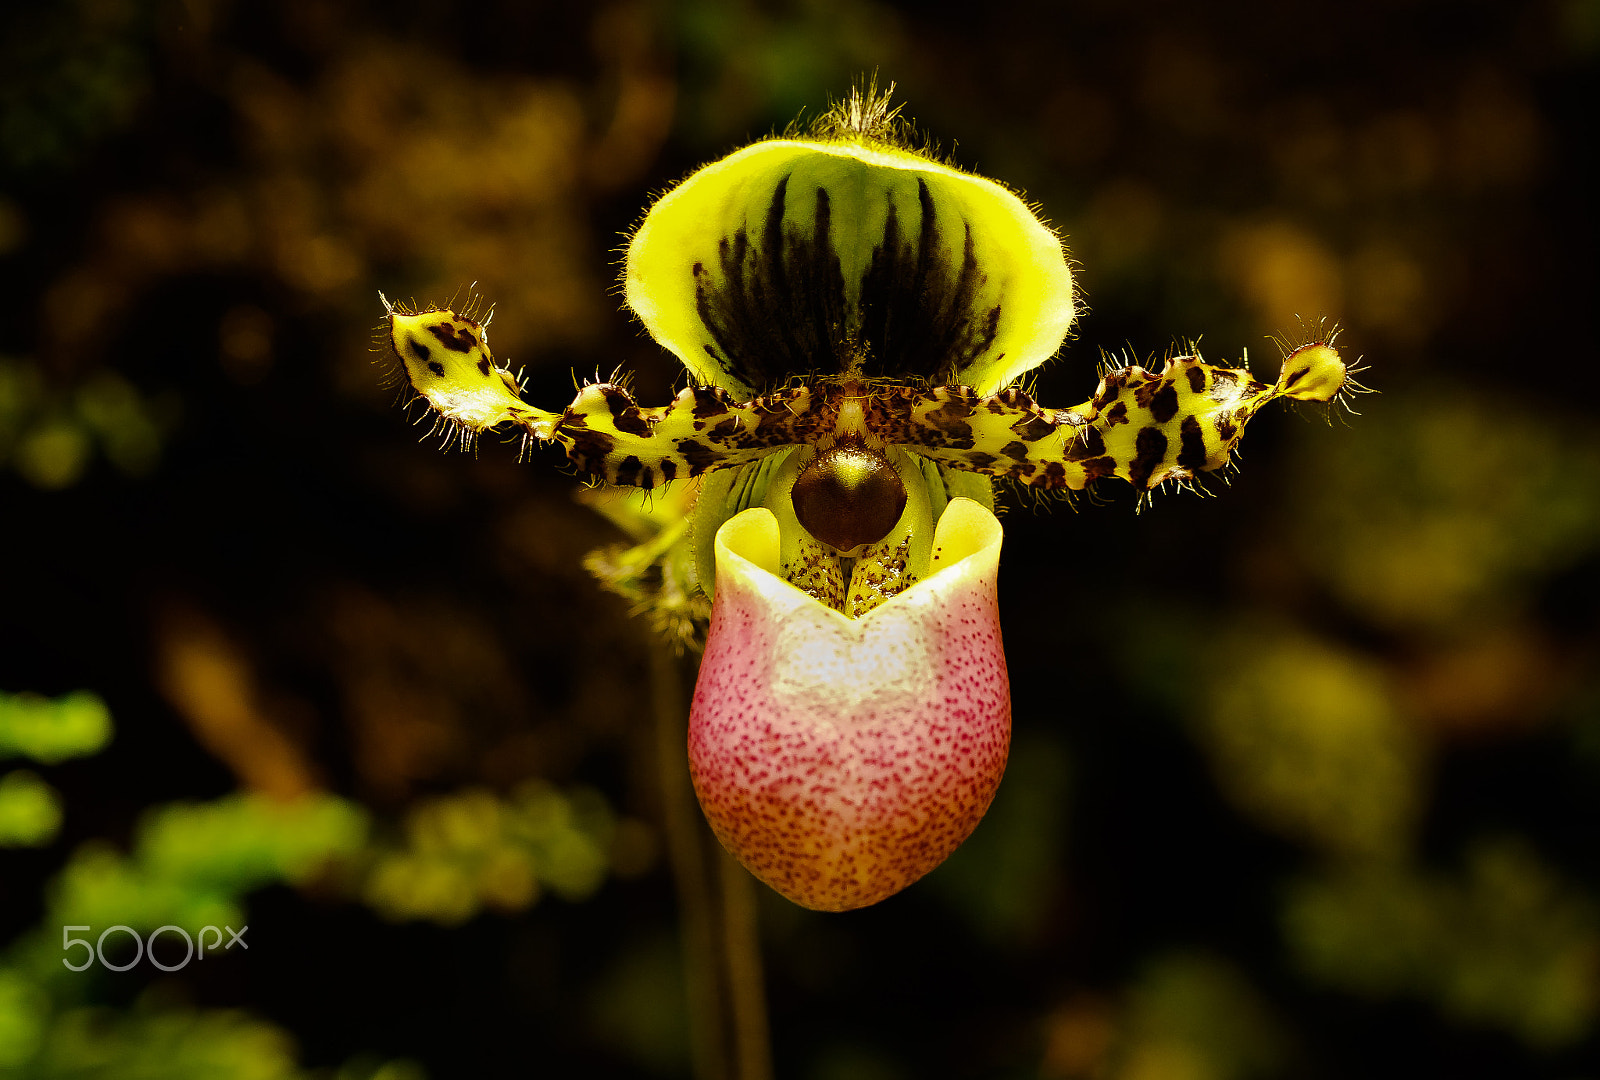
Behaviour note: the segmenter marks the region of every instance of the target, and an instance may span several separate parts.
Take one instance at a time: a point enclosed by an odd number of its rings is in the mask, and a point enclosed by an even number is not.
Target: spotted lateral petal
[[[1309,380],[1288,370],[1276,386],[1257,381],[1245,370],[1208,365],[1195,355],[1170,358],[1159,373],[1132,365],[1106,374],[1091,400],[1069,409],[1046,409],[1016,388],[986,398],[961,385],[933,388],[887,387],[867,405],[868,423],[890,444],[904,445],[946,466],[1011,478],[1036,488],[1081,490],[1100,477],[1119,476],[1141,491],[1225,466],[1248,421],[1266,403],[1281,395],[1319,401],[1301,389]]]
[[[662,482],[753,462],[784,446],[809,442],[819,437],[831,419],[813,407],[813,391],[805,387],[788,389],[740,403],[718,388],[694,387],[681,391],[667,407],[641,408],[624,388],[611,384],[595,384],[583,388],[552,430],[552,437],[562,443],[576,468],[612,483],[649,488]]]

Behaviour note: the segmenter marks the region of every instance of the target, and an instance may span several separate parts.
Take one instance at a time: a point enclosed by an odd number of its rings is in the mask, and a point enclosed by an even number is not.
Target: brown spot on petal
[[[1136,489],[1144,490],[1148,487],[1151,476],[1166,454],[1168,443],[1167,437],[1159,428],[1147,427],[1140,430],[1136,438],[1135,446],[1136,456],[1129,466],[1129,481]]]

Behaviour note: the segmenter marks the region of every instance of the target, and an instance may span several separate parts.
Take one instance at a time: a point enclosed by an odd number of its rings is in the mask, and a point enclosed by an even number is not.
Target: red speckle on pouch
[[[935,577],[855,622],[813,618],[804,610],[775,612],[768,598],[742,580],[720,580],[688,734],[691,774],[702,806],[720,840],[752,873],[795,902],[814,909],[843,911],[874,904],[906,887],[941,863],[973,831],[994,796],[1006,763],[1010,734],[1009,689],[991,572],[987,575],[953,575],[947,584]]]

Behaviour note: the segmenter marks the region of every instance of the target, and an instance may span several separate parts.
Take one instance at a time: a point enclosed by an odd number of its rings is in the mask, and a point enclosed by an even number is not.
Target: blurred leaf
[[[680,1075],[689,1061],[688,1018],[684,987],[684,975],[676,941],[664,936],[645,941],[622,952],[614,968],[602,976],[593,989],[588,1009],[591,1024],[604,1039],[619,1046],[630,1058],[659,1075]]]
[[[65,167],[99,138],[131,117],[147,82],[147,43],[143,36],[149,4],[78,1],[32,7],[25,17],[12,16],[0,50],[0,168]]]
[[[15,770],[0,777],[0,847],[37,847],[49,844],[59,831],[63,814],[62,802],[59,794],[35,774],[26,770]]]
[[[1342,854],[1394,857],[1408,851],[1416,815],[1423,804],[1424,749],[1399,713],[1385,672],[1374,661],[1292,628],[1234,630],[1214,653],[1206,679],[1206,695],[1197,707],[1196,726],[1225,795],[1262,826]]]
[[[173,398],[148,400],[119,374],[106,368],[95,372],[73,388],[47,387],[32,364],[0,358],[0,459],[9,456],[16,471],[34,487],[44,490],[68,489],[83,477],[98,447],[108,461],[123,474],[136,477],[148,474],[158,462],[164,437],[175,416]]]
[[[13,1068],[30,1060],[43,1040],[50,1013],[50,1002],[47,994],[20,972],[0,966],[0,1069]]]
[[[979,935],[992,941],[1019,945],[1038,930],[1054,896],[1062,863],[1067,803],[1070,790],[1070,769],[1065,750],[1050,737],[1030,733],[1018,735],[1013,745],[1004,780],[994,801],[973,835],[944,863],[925,878],[928,886],[968,917]]]
[[[332,795],[314,795],[283,801],[247,794],[236,794],[208,803],[173,803],[156,808],[141,823],[133,857],[149,875],[237,896],[271,882],[302,883],[331,859],[348,858],[360,850],[367,832],[367,812],[356,804]]]
[[[426,918],[444,925],[455,925],[474,917],[484,906],[509,913],[530,907],[546,887],[566,900],[587,899],[604,881],[616,827],[613,812],[598,794],[581,788],[565,794],[540,781],[529,781],[505,800],[485,789],[472,789],[419,802],[406,815],[403,844],[378,844],[360,891],[365,901],[385,917],[397,921]]]
[[[67,925],[89,925],[98,933],[111,926],[125,925],[144,932],[172,922],[193,932],[206,925],[242,925],[242,910],[234,897],[149,873],[104,842],[89,842],[79,847],[48,890],[49,912],[46,928]],[[48,968],[59,960],[42,955],[38,960]]]
[[[110,741],[113,734],[111,716],[103,701],[91,691],[78,691],[53,700],[32,693],[0,694],[0,758],[22,755],[46,764],[54,764],[67,759],[99,753]]]
[[[1285,935],[1301,967],[1317,980],[1372,998],[1403,996],[1425,1000],[1456,1019],[1504,1028],[1535,1047],[1550,1048],[1574,1043],[1589,1033],[1600,1010],[1600,927],[1592,901],[1553,873],[1522,843],[1505,839],[1480,841],[1470,852],[1465,876],[1453,880],[1400,867],[1350,866],[1300,881],[1290,893],[1283,914]]]
[[[87,466],[91,452],[91,444],[85,431],[66,417],[46,417],[30,429],[21,440],[15,452],[17,471],[31,484],[43,490],[57,490],[71,486],[79,480]]]
[[[41,1054],[31,1065],[30,1074],[43,1080],[186,1080],[301,1080],[303,1075],[296,1065],[292,1037],[274,1025],[241,1012],[137,1009],[125,1013],[104,1009],[78,1009],[63,1014],[52,1027]]]
[[[1241,973],[1221,958],[1199,953],[1177,953],[1152,961],[1129,991],[1108,1075],[1116,1080],[1244,1080],[1282,1075],[1289,1053],[1283,1034],[1262,999]]]
[[[1314,484],[1296,485],[1293,523],[1299,548],[1309,554],[1308,569],[1353,608],[1385,629],[1449,635],[1462,627],[1487,625],[1526,608],[1535,585],[1600,547],[1600,446],[1557,414],[1532,414],[1515,405],[1456,392],[1426,396],[1389,391],[1366,409],[1352,438],[1303,438],[1293,473],[1317,479]]]
[[[76,412],[87,428],[97,436],[107,458],[119,471],[132,476],[143,476],[154,467],[160,454],[162,430],[155,408],[144,401],[133,387],[114,372],[102,370],[90,377],[76,392]]]
[[[283,804],[260,796],[238,794],[207,804],[176,804],[155,808],[140,824],[131,858],[95,841],[77,849],[52,888],[48,926],[88,925],[97,929],[124,924],[145,931],[170,922],[194,932],[204,925],[244,924],[239,902],[243,894],[274,882],[301,882],[331,860],[352,857],[361,847],[367,826],[364,810],[335,796],[318,795]]]

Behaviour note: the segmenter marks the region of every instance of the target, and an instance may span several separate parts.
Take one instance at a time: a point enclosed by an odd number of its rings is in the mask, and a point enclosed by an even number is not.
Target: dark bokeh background
[[[472,283],[497,306],[492,341],[542,407],[563,405],[579,377],[629,366],[645,403],[665,402],[675,367],[618,307],[616,251],[650,197],[702,162],[820,109],[873,69],[957,162],[1022,189],[1068,237],[1089,309],[1038,393],[1056,407],[1088,397],[1101,349],[1143,357],[1200,334],[1207,357],[1276,369],[1268,333],[1298,334],[1296,315],[1337,317],[1377,390],[1345,424],[1272,409],[1251,425],[1238,477],[1209,499],[1171,494],[1140,515],[1125,488],[1074,511],[1011,510],[1000,589],[1016,707],[1014,762],[990,817],[950,863],[903,894],[862,913],[818,916],[762,892],[760,913],[778,1073],[783,1080],[924,1078],[1585,1077],[1600,1073],[1600,439],[1594,417],[1593,110],[1600,3],[918,5],[868,1],[377,4],[78,1],[6,8],[0,79],[0,759],[0,893],[0,1076],[305,1077],[685,1076],[689,1069],[675,909],[651,756],[647,628],[586,576],[582,556],[623,536],[583,503],[553,450],[443,455],[403,421],[370,345],[378,292],[440,303]],[[60,926],[213,922],[247,916],[251,946],[179,971],[61,972]],[[88,716],[104,700],[116,738],[27,753],[17,716]]]

